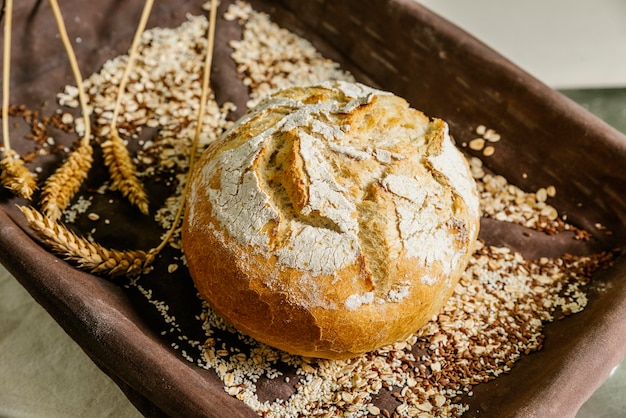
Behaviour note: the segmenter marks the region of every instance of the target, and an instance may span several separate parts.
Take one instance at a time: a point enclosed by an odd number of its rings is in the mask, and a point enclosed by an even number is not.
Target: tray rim
[[[60,286],[48,286],[43,282],[43,278],[52,271],[65,272],[67,268],[77,271],[55,256],[44,250],[41,258],[35,264],[27,265],[22,257],[26,257],[22,247],[15,248],[12,244],[16,242],[27,242],[29,248],[41,248],[36,242],[32,241],[15,220],[3,208],[0,212],[0,231],[2,232],[0,242],[0,260],[7,268],[29,292],[37,302],[41,304],[63,327],[74,340],[83,332],[81,328],[82,321],[77,317],[69,318],[65,315],[72,310],[68,300],[60,300]],[[102,349],[101,345],[82,347],[92,359],[108,374],[114,375],[121,384],[127,384],[134,391],[147,394],[147,399],[155,395],[152,388],[146,386],[137,388],[136,383],[142,379],[146,378],[146,371],[138,368],[131,370],[132,377],[121,378],[115,367],[111,367],[107,360],[96,353]],[[200,412],[207,405],[223,405],[225,397],[235,400],[226,394],[203,394],[209,398],[206,405],[196,405],[196,397],[189,393],[185,394],[177,393],[180,398],[180,407],[195,408]],[[96,293],[110,296],[113,301],[120,296],[117,291],[111,290],[113,285],[103,279],[91,280],[90,285]],[[593,118],[588,118],[593,128],[603,131],[617,144],[626,150],[626,140],[623,144],[617,135],[609,135],[610,130],[601,124],[597,124]],[[90,332],[94,339],[93,343],[97,345],[106,341],[106,333],[101,328]],[[90,320],[98,322],[97,314],[103,312],[98,310],[91,311],[89,306],[83,306],[84,310],[81,315],[93,315]],[[122,315],[120,319],[129,319],[124,313],[116,309],[112,309],[106,313],[113,316]],[[619,261],[619,268],[626,280],[626,270],[623,254]],[[186,379],[195,379],[198,373],[187,373],[188,367],[183,367]],[[412,0],[391,1],[391,3],[402,5],[414,4]],[[173,364],[176,368],[181,364],[188,366],[184,360],[179,359]],[[622,304],[621,310],[616,312],[626,313],[626,304]],[[532,413],[533,406],[529,405],[525,413]],[[165,413],[175,413],[181,411],[174,408]],[[81,272],[85,279],[95,277]],[[31,282],[32,277],[41,279],[37,282]],[[561,101],[563,97],[555,96],[554,100]],[[146,356],[143,360],[148,364],[150,357]],[[626,339],[622,338],[622,346],[626,346]],[[136,325],[128,322],[129,329]],[[536,89],[543,89],[542,85],[536,85]],[[134,346],[136,342],[129,341],[130,346]],[[140,353],[143,347],[135,347]],[[240,405],[239,401],[235,401],[233,405]],[[573,352],[578,356],[585,353]],[[581,113],[578,108],[574,114]],[[129,331],[122,335],[131,335]],[[420,11],[428,15],[428,11]],[[49,298],[57,296],[57,300]],[[564,102],[565,107],[571,106]],[[106,305],[97,305],[101,308]],[[66,279],[65,275],[59,275]],[[130,371],[126,368],[125,373]]]

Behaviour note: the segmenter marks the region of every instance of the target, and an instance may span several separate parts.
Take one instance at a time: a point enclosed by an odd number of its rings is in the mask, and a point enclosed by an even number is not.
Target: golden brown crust
[[[217,313],[247,335],[288,352],[313,357],[346,358],[401,340],[413,333],[434,315],[450,296],[467,263],[478,232],[478,202],[467,164],[450,142],[445,123],[425,117],[400,98],[356,84],[330,83],[320,86],[281,91],[258,106],[206,151],[193,175],[183,229],[183,244],[191,274],[199,291]]]

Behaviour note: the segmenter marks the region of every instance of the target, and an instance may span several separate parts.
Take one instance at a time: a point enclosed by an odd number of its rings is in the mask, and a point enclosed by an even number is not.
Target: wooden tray
[[[395,92],[429,115],[446,119],[458,141],[469,141],[477,124],[496,126],[506,141],[488,161],[489,168],[530,191],[551,183],[560,190],[553,203],[575,225],[593,232],[598,222],[611,230],[613,235],[595,234],[589,245],[594,251],[626,245],[626,137],[536,80],[464,32],[410,0],[252,1],[256,9],[267,11],[277,23],[311,40],[320,51],[341,64],[361,81]],[[143,297],[117,283],[79,271],[42,248],[14,204],[25,202],[0,193],[0,260],[106,374],[110,375],[142,413],[149,416],[257,416],[242,403],[225,393],[215,374],[187,362],[159,332],[162,321]],[[494,417],[514,416],[571,417],[626,354],[626,259],[620,255],[611,268],[596,275],[588,290],[589,304],[583,312],[547,326],[544,348],[519,360],[511,373],[475,388],[467,416]],[[11,102],[49,113],[55,108],[54,97],[66,84],[73,84],[66,57],[56,35],[56,28],[45,2],[22,1],[15,7]],[[95,4],[74,0],[62,2],[70,34],[80,34],[77,52],[84,76],[96,71],[104,61],[127,51],[143,2],[103,0]],[[168,255],[166,251],[149,278],[156,294],[168,296],[179,323],[186,324],[189,334],[200,334],[194,317],[200,310],[195,291],[186,271],[167,275]],[[227,42],[240,36],[237,25],[223,21],[218,22],[213,83],[218,101],[246,102],[246,89],[236,77]],[[158,232],[150,222],[139,219],[134,209],[121,205],[113,213],[108,235],[98,237],[102,244],[119,247],[121,236],[125,247],[149,249],[158,242]],[[562,244],[557,237],[538,241],[512,236],[492,223],[483,227],[483,235],[535,256]],[[184,21],[186,12],[201,13],[200,2],[157,2],[149,26],[174,26]],[[152,202],[165,196],[158,187],[150,188]],[[105,173],[97,167],[92,173],[96,185]],[[22,150],[17,126],[13,141],[18,151]],[[54,155],[47,157],[50,167],[58,162]],[[222,10],[231,2],[222,1]]]

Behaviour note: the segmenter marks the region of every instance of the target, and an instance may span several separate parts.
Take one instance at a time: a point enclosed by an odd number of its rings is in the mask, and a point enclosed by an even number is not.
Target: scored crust
[[[469,259],[479,228],[478,196],[468,165],[449,137],[447,124],[411,108],[403,98],[356,83],[328,82],[316,86],[291,88],[275,93],[245,115],[202,155],[192,175],[183,227],[183,247],[194,283],[200,294],[218,314],[242,332],[284,351],[309,357],[348,358],[409,337],[438,312],[450,296]]]

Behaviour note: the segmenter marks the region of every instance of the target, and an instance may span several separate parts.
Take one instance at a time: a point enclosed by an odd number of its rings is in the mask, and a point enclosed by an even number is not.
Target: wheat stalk
[[[76,265],[79,269],[96,274],[107,274],[113,277],[124,275],[135,276],[142,274],[154,260],[156,256],[166,245],[176,229],[182,215],[189,183],[187,179],[175,220],[160,245],[146,252],[141,250],[129,250],[123,251],[106,248],[74,233],[54,218],[43,214],[32,207],[18,206],[31,227],[51,250]],[[195,134],[190,153],[189,174],[193,171],[196,151],[201,133],[203,117],[208,93],[216,16],[217,0],[211,0],[210,28],[208,32],[207,51],[205,62],[201,97]],[[134,173],[134,165],[128,154],[125,146],[113,125],[111,136],[102,145],[105,161],[109,167],[114,166],[121,171]],[[81,158],[77,155],[83,152],[91,156],[91,152],[83,146],[84,142],[75,150],[76,158],[68,157],[67,170],[60,170],[54,174],[59,176],[53,183],[58,185],[61,181],[62,176],[68,176],[73,173],[70,161],[79,165],[85,157]],[[130,177],[122,175],[113,181],[122,193],[127,193],[129,189],[136,186],[128,183]],[[141,208],[145,204],[145,213],[147,213],[148,200],[134,201],[138,196],[128,194],[130,201]],[[112,178],[120,174],[111,171]],[[44,201],[44,207],[48,205]],[[53,208],[49,211],[58,210]]]
[[[16,158],[17,154],[11,149],[9,134],[9,100],[11,45],[13,4],[13,0],[6,0],[5,5],[5,18],[3,56],[3,68],[2,85],[3,89],[2,104],[2,122],[3,142],[4,148],[3,157],[0,161],[0,168],[2,171],[0,175],[0,184],[15,194],[29,200],[37,187],[35,177],[24,165],[23,160]]]
[[[160,245],[152,250],[155,254],[161,251],[169,241],[177,228],[183,213],[186,202],[186,196],[188,192],[190,182],[189,177],[194,170],[196,153],[202,130],[202,125],[209,88],[214,42],[216,20],[217,8],[217,0],[211,0],[211,4],[209,25],[207,37],[207,49],[204,66],[200,103],[197,116],[197,122],[193,140],[190,151],[189,164],[185,183],[177,212],[170,228],[160,244]]]
[[[60,218],[62,212],[69,204],[71,200],[86,178],[93,162],[93,153],[92,146],[88,143],[81,142],[75,150],[70,154],[66,160],[46,181],[42,191],[41,202],[41,210],[51,219],[56,220]]]
[[[14,158],[18,155],[12,150],[5,148],[4,156],[0,162],[0,183],[14,194],[29,200],[37,187],[34,175],[28,169],[20,158]]]
[[[136,169],[125,145],[120,137],[116,126],[121,106],[122,97],[125,91],[130,72],[133,66],[140,39],[146,26],[153,4],[153,0],[147,0],[144,4],[144,8],[129,51],[128,62],[121,78],[110,127],[110,133],[107,140],[101,145],[105,164],[109,169],[112,183],[110,188],[120,191],[124,197],[128,198],[130,202],[139,208],[141,212],[147,215],[149,211],[149,205],[147,195],[142,184],[136,176]]]
[[[93,150],[90,144],[91,126],[86,96],[84,90],[83,81],[73,48],[69,39],[61,12],[56,0],[49,0],[57,24],[58,30],[72,69],[79,93],[79,99],[84,120],[85,129],[84,134],[77,148],[69,155],[65,161],[46,181],[42,190],[41,202],[43,213],[55,220],[59,218],[63,210],[67,207],[87,176],[93,161]]]
[[[127,197],[132,204],[138,207],[143,214],[149,214],[149,204],[147,196],[142,184],[136,176],[136,169],[125,145],[115,130],[109,135],[109,139],[100,145],[103,151],[104,163],[109,169],[109,173],[111,178],[111,189],[120,191],[124,197]]]
[[[58,222],[44,215],[32,207],[18,206],[31,227],[52,251],[62,256],[82,270],[96,274],[107,274],[113,277],[124,275],[135,276],[142,274],[154,259],[154,253],[138,250],[129,250],[123,251],[112,249],[108,249],[96,243],[91,242],[85,238],[77,235]]]

